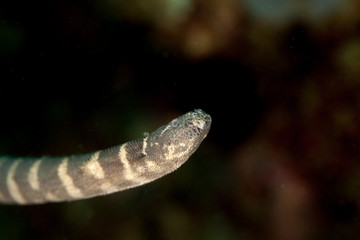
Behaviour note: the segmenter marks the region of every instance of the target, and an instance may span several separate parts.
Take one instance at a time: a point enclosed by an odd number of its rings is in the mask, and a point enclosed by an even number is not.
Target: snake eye
[[[173,120],[172,124],[174,127],[178,125],[178,120]]]

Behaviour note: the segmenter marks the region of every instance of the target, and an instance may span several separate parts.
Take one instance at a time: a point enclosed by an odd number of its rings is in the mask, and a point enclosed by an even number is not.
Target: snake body
[[[197,109],[174,119],[169,123],[159,128],[145,137],[103,150],[85,154],[59,157],[26,158],[0,157],[0,202],[6,204],[38,204],[50,202],[69,201],[103,195],[139,186],[157,179],[179,168],[196,150],[209,131],[211,123],[211,117],[202,110]]]

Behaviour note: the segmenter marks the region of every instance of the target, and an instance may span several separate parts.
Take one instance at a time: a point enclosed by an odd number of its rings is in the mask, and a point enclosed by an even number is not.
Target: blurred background
[[[177,171],[145,186],[102,197],[72,202],[29,206],[0,206],[0,239],[122,239],[126,240],[165,239],[251,239],[297,240],[310,239],[356,239],[360,233],[360,16],[360,2],[355,0],[130,0],[55,1],[51,0],[28,1],[20,0],[0,2],[0,151],[1,155],[30,156],[78,154],[105,148],[138,138],[190,110],[201,108],[213,117],[212,129],[196,153]]]

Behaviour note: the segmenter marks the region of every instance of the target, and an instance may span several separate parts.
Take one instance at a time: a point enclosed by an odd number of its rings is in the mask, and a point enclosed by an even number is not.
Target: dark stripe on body
[[[7,175],[12,164],[15,159],[9,158],[11,159],[3,160],[2,159],[2,163],[0,167],[0,188],[1,196],[3,197],[3,201],[6,202],[10,202],[14,201],[11,196],[8,190],[7,183]]]
[[[34,163],[34,162],[39,159],[23,159],[16,169],[14,177],[14,179],[17,184],[18,188],[20,192],[27,202],[31,200],[36,202],[44,200],[42,195],[39,191],[35,191],[30,185],[30,183],[28,180],[28,176],[30,169]],[[23,174],[26,173],[28,174]]]

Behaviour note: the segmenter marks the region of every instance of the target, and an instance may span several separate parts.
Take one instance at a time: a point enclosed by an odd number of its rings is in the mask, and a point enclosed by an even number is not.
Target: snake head
[[[165,164],[174,169],[174,170],[184,163],[197,148],[209,132],[211,124],[211,116],[199,109],[196,109],[174,119],[170,122],[149,135],[149,144],[147,148],[147,152],[151,153],[150,155],[155,157],[154,161],[161,164]]]

